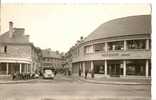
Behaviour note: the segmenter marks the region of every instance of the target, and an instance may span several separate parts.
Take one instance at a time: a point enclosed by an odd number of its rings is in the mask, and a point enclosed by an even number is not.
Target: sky
[[[8,23],[9,21],[13,21],[14,25],[14,27],[21,28],[25,28],[25,34],[30,35],[30,41],[36,46],[42,48],[40,49],[50,48],[55,51],[56,50],[60,51],[61,52],[67,52],[71,46],[75,44],[77,40],[79,40],[81,36],[86,37],[98,27],[99,25],[112,19],[128,16],[138,15],[149,14],[151,13],[151,10],[150,5],[146,4],[47,4],[49,3],[41,4],[6,4],[6,3],[1,5],[1,34],[7,31],[8,29]]]

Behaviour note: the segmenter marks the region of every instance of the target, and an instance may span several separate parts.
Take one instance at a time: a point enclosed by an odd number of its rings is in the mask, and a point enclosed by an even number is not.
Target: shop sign
[[[130,56],[130,54],[128,53],[109,53],[105,54],[102,54],[102,56],[108,57],[121,56]]]

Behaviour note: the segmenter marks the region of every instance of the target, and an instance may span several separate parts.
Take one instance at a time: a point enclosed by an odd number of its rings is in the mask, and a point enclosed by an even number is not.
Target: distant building
[[[0,75],[6,75],[17,72],[21,73],[24,72],[35,72],[35,71],[40,64],[36,63],[38,62],[38,55],[36,51],[38,51],[38,49],[34,47],[33,43],[29,42],[29,36],[24,34],[25,29],[23,28],[14,28],[13,26],[13,22],[9,22],[9,31],[6,32],[1,35],[0,36]]]
[[[136,16],[132,16],[121,18],[115,19],[102,24],[94,31],[87,37],[81,41],[71,48],[69,52],[71,53],[72,61],[72,72],[78,75],[83,76],[85,72],[91,73],[89,75],[89,76],[96,77],[102,76],[109,77],[138,77],[136,76],[143,77],[150,77],[151,75],[151,15],[140,15]]]
[[[43,50],[42,51],[42,68],[47,67],[48,67],[59,69],[64,67],[62,66],[63,64],[63,59],[61,54],[57,51],[51,51],[51,49],[45,49]]]
[[[65,72],[68,73],[68,71],[72,71],[72,52],[71,54],[72,50],[71,48],[66,54],[65,52],[64,59],[65,59],[64,62],[63,67]]]

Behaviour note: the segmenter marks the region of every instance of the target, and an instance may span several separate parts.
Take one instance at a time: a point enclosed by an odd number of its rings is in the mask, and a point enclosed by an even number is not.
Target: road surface
[[[53,80],[42,80],[44,79],[38,80],[34,80],[34,82],[25,83],[17,84],[0,84],[0,100],[150,100],[151,92],[150,93],[151,90],[150,85],[119,85],[99,84],[87,83],[83,81],[70,79],[59,78],[55,77],[57,78]]]

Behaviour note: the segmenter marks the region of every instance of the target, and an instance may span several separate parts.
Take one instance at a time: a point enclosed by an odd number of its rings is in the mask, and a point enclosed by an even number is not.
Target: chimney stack
[[[13,22],[11,20],[9,23],[9,37],[12,38],[13,34]]]

